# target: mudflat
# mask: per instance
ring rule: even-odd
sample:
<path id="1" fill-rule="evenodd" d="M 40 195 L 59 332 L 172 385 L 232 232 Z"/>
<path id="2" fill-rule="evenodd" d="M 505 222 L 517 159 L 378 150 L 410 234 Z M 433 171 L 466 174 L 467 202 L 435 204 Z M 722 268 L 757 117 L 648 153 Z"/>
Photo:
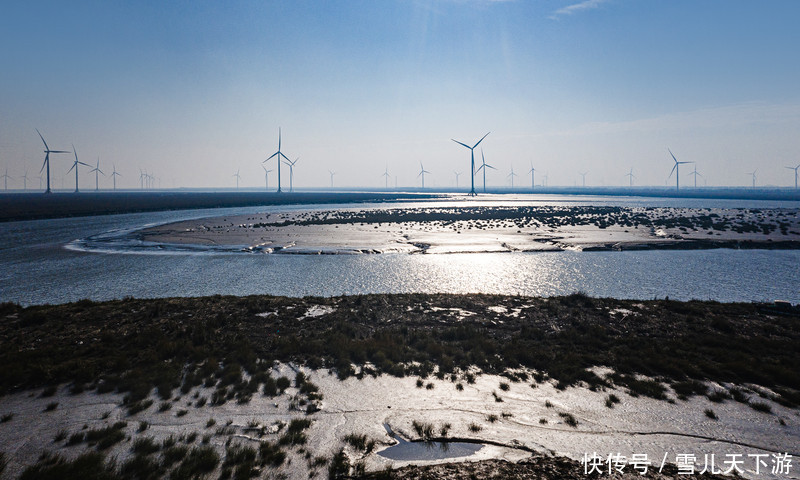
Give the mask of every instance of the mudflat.
<path id="1" fill-rule="evenodd" d="M 309 212 L 256 214 L 207 218 L 160 225 L 140 231 L 140 238 L 145 241 L 165 244 L 238 245 L 242 250 L 289 254 L 390 253 L 451 253 L 529 251 L 733 248 L 800 249 L 800 209 L 737 209 L 594 206 L 476 206 L 464 205 L 403 208 L 347 209 Z"/>

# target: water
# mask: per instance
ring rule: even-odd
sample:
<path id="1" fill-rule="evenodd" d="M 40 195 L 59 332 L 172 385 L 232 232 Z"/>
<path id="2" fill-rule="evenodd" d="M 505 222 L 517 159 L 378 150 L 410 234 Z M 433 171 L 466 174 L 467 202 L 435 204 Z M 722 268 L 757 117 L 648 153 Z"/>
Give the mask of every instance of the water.
<path id="1" fill-rule="evenodd" d="M 642 299 L 663 298 L 732 301 L 771 301 L 779 298 L 800 304 L 800 250 L 729 250 L 514 253 L 427 255 L 386 254 L 382 255 L 274 255 L 220 252 L 161 252 L 157 255 L 85 252 L 64 248 L 70 242 L 111 231 L 138 228 L 145 225 L 210 216 L 305 209 L 332 209 L 334 205 L 302 207 L 294 206 L 179 211 L 20 222 L 0 224 L 0 300 L 29 304 L 62 303 L 81 299 L 106 300 L 129 296 L 146 298 L 181 296 L 269 294 L 295 296 L 328 296 L 350 294 L 424 292 L 433 293 L 482 293 L 551 296 L 581 291 L 593 296 Z M 545 203 L 653 206 L 699 206 L 696 199 L 577 199 L 569 197 L 537 199 Z M 702 206 L 727 207 L 798 206 L 794 204 L 718 200 Z M 492 198 L 484 202 L 494 204 L 502 201 Z M 361 209 L 365 205 L 346 205 Z"/>

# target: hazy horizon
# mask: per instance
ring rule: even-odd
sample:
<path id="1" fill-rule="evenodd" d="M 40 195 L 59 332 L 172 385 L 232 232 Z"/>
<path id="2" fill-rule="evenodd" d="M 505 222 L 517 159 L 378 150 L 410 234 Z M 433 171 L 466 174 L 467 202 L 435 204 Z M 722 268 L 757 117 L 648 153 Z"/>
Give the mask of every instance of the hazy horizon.
<path id="1" fill-rule="evenodd" d="M 629 185 L 626 175 L 633 167 L 634 185 L 675 186 L 669 147 L 679 160 L 696 162 L 700 186 L 750 186 L 757 168 L 757 186 L 794 187 L 794 172 L 784 167 L 800 164 L 800 65 L 794 60 L 800 35 L 795 26 L 800 3 L 784 0 L 763 4 L 739 0 L 652 2 L 625 0 L 388 0 L 384 2 L 152 2 L 29 2 L 8 6 L 0 22 L 3 74 L 0 78 L 0 175 L 8 168 L 9 188 L 20 189 L 27 169 L 29 189 L 38 188 L 43 146 L 35 130 L 40 129 L 51 149 L 77 150 L 81 160 L 109 174 L 116 165 L 118 188 L 138 188 L 140 169 L 159 177 L 163 188 L 235 188 L 238 169 L 242 188 L 264 187 L 263 161 L 277 150 L 278 128 L 282 128 L 282 151 L 296 163 L 293 184 L 301 189 L 330 187 L 329 169 L 336 171 L 336 188 L 383 188 L 385 168 L 391 176 L 388 186 L 419 188 L 420 161 L 426 166 L 426 188 L 454 188 L 455 172 L 469 170 L 469 151 L 450 139 L 472 144 L 491 130 L 482 144 L 487 162 L 498 169 L 487 174 L 487 186 L 508 188 L 510 167 L 516 172 L 515 187 L 530 185 L 530 163 L 537 169 L 536 184 L 547 174 L 549 187 L 582 185 L 581 172 L 587 172 L 586 187 Z M 74 159 L 72 155 L 51 155 L 52 187 L 57 189 Z M 681 186 L 692 186 L 691 165 L 681 165 Z M 81 190 L 94 190 L 94 176 L 81 172 Z M 64 177 L 64 189 L 74 189 L 74 172 Z M 111 177 L 100 177 L 100 189 L 111 189 Z M 289 189 L 288 168 L 283 166 L 282 187 Z M 470 182 L 466 172 L 458 180 L 462 188 Z M 274 170 L 269 177 L 271 189 L 278 179 Z M 483 188 L 479 173 L 475 189 Z"/>

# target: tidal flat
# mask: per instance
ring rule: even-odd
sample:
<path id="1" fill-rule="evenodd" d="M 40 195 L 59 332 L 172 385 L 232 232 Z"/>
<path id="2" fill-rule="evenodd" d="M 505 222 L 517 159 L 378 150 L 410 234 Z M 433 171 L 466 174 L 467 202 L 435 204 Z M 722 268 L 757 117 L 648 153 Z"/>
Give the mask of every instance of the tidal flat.
<path id="1" fill-rule="evenodd" d="M 589 206 L 480 206 L 349 209 L 254 214 L 197 219 L 156 226 L 134 232 L 138 239 L 153 246 L 188 245 L 215 247 L 232 246 L 246 252 L 297 254 L 425 253 L 529 252 L 575 250 L 710 249 L 718 248 L 800 249 L 800 216 L 795 208 L 700 208 Z"/>
<path id="2" fill-rule="evenodd" d="M 328 477 L 401 478 L 489 477 L 499 471 L 511 478 L 583 476 L 582 456 L 587 453 L 647 454 L 656 463 L 681 453 L 718 455 L 792 453 L 800 442 L 800 378 L 796 308 L 759 304 L 598 299 L 579 294 L 549 298 L 483 295 L 411 295 L 289 298 L 264 296 L 184 298 L 77 303 L 23 308 L 11 303 L 0 306 L 0 416 L 0 446 L 7 478 L 76 478 L 87 468 L 111 478 L 178 478 L 207 477 L 324 478 Z M 461 442 L 480 446 L 473 454 L 458 458 L 392 459 L 380 454 L 400 442 Z M 744 477 L 766 478 L 745 464 Z M 658 478 L 680 478 L 673 465 Z"/>

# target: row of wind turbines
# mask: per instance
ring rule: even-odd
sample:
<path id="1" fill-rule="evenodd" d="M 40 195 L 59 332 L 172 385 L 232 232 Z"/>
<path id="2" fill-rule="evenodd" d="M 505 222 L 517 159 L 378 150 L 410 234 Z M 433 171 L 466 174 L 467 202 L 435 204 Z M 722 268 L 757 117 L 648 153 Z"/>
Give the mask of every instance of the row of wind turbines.
<path id="1" fill-rule="evenodd" d="M 99 156 L 94 167 L 79 160 L 74 144 L 71 151 L 50 149 L 42 134 L 36 128 L 36 131 L 44 145 L 45 158 L 39 173 L 46 171 L 46 193 L 51 193 L 50 154 L 64 154 L 73 153 L 74 160 L 67 174 L 75 170 L 75 192 L 79 192 L 79 180 L 78 171 L 81 165 L 90 168 L 89 173 L 95 173 L 95 191 L 99 190 L 99 175 L 106 176 L 99 166 Z M 282 150 L 282 133 L 279 127 L 278 150 L 260 163 L 265 173 L 265 188 L 269 190 L 269 173 L 274 171 L 263 165 L 276 157 L 277 163 L 277 193 L 282 193 L 281 164 L 289 167 L 289 192 L 293 192 L 293 170 L 300 157 L 290 160 Z M 469 195 L 473 196 L 477 194 L 475 188 L 475 176 L 482 173 L 483 181 L 483 192 L 486 193 L 486 173 L 488 169 L 497 170 L 494 166 L 486 163 L 484 152 L 481 147 L 481 164 L 476 169 L 475 160 L 475 150 L 491 132 L 488 132 L 472 146 L 466 143 L 453 139 L 452 141 L 470 150 L 470 188 Z M 674 163 L 668 178 L 675 174 L 676 190 L 680 190 L 680 165 L 696 163 L 691 161 L 678 161 L 674 154 L 667 149 Z M 140 180 L 141 188 L 152 188 L 157 177 L 140 170 Z M 425 174 L 431 174 L 420 161 L 420 170 L 417 176 L 421 181 L 421 187 L 425 189 Z M 798 176 L 800 169 L 800 163 L 796 166 L 784 167 L 795 172 L 795 189 L 798 189 Z M 531 161 L 531 168 L 527 173 L 531 175 L 531 190 L 535 189 L 535 178 L 536 170 Z M 510 179 L 511 188 L 514 189 L 514 179 L 519 176 L 512 167 L 506 178 Z M 8 190 L 8 180 L 14 178 L 8 175 L 8 167 L 0 178 L 4 179 L 4 189 Z M 697 188 L 697 177 L 704 177 L 697 171 L 696 164 L 694 170 L 687 175 L 694 176 L 694 187 Z M 625 176 L 629 181 L 629 186 L 633 187 L 633 181 L 636 177 L 632 168 Z M 113 164 L 112 178 L 114 191 L 116 189 L 116 177 L 121 175 Z M 388 190 L 390 177 L 388 165 L 382 175 L 385 179 L 385 186 Z M 757 170 L 747 173 L 752 179 L 752 187 L 756 188 Z M 330 188 L 334 187 L 335 171 L 329 170 L 330 178 Z M 582 179 L 582 186 L 586 187 L 586 176 L 589 172 L 578 172 Z M 464 172 L 454 171 L 457 189 L 459 186 L 459 178 Z M 24 182 L 24 187 L 27 191 L 28 173 L 20 176 Z M 240 169 L 232 177 L 236 177 L 236 188 L 239 189 Z M 542 186 L 547 185 L 547 174 L 544 174 Z M 395 188 L 397 185 L 397 179 L 395 175 Z M 42 178 L 40 174 L 40 187 Z"/>

